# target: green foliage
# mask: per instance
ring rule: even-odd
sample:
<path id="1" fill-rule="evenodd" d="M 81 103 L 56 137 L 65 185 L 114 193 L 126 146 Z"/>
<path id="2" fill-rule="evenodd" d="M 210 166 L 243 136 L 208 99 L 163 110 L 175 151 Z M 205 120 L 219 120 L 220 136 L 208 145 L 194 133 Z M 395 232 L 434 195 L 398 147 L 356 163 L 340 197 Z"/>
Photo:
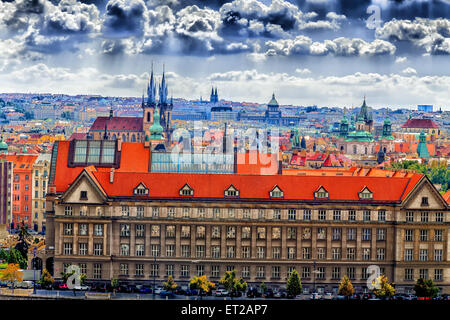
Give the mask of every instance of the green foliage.
<path id="1" fill-rule="evenodd" d="M 86 274 L 80 274 L 80 284 L 83 285 L 87 277 Z"/>
<path id="2" fill-rule="evenodd" d="M 260 288 L 262 292 L 263 293 L 265 294 L 266 293 L 268 288 L 267 287 L 267 286 L 264 281 L 260 284 Z"/>
<path id="3" fill-rule="evenodd" d="M 245 292 L 247 290 L 248 286 L 246 282 L 241 278 L 236 278 L 236 270 L 231 270 L 233 271 L 227 271 L 224 277 L 218 282 L 221 284 L 231 293 Z"/>
<path id="4" fill-rule="evenodd" d="M 378 297 L 385 298 L 391 297 L 395 294 L 395 290 L 394 285 L 390 283 L 389 284 L 388 279 L 385 275 L 382 275 L 376 279 L 373 283 L 374 284 L 379 284 L 379 287 L 373 289 L 374 294 Z"/>
<path id="5" fill-rule="evenodd" d="M 69 273 L 64 272 L 60 272 L 61 275 L 63 279 L 63 283 L 66 284 L 68 279 L 71 275 L 75 274 L 75 270 Z"/>
<path id="6" fill-rule="evenodd" d="M 416 283 L 414 287 L 415 292 L 417 296 L 422 297 L 435 297 L 439 293 L 439 289 L 436 287 L 431 279 L 427 280 L 423 279 L 424 278 L 419 278 Z"/>
<path id="7" fill-rule="evenodd" d="M 53 284 L 54 282 L 54 280 L 50 273 L 49 273 L 47 269 L 43 269 L 41 276 L 41 278 L 39 282 L 43 287 L 47 287 Z"/>
<path id="8" fill-rule="evenodd" d="M 204 276 L 195 276 L 191 279 L 189 284 L 190 288 L 190 289 L 194 289 L 199 290 L 199 293 L 203 291 L 205 292 L 209 292 L 210 290 L 214 289 L 215 285 L 215 284 L 209 281 L 208 280 L 206 275 L 202 275 Z"/>
<path id="9" fill-rule="evenodd" d="M 302 290 L 302 287 L 300 279 L 298 272 L 294 269 L 289 278 L 287 282 L 287 284 L 286 289 L 288 294 L 295 297 L 296 296 L 300 294 Z"/>
<path id="10" fill-rule="evenodd" d="M 172 275 L 171 277 L 170 275 L 167 282 L 163 282 L 163 284 L 164 290 L 168 291 L 173 292 L 177 289 L 178 286 L 173 279 Z"/>
<path id="11" fill-rule="evenodd" d="M 340 282 L 338 291 L 339 295 L 348 296 L 350 296 L 354 294 L 354 288 L 350 280 L 347 275 L 345 275 Z"/>
<path id="12" fill-rule="evenodd" d="M 112 278 L 111 281 L 111 287 L 114 288 L 114 289 L 119 287 L 119 282 L 117 278 Z"/>
<path id="13" fill-rule="evenodd" d="M 415 172 L 426 174 L 433 184 L 440 184 L 442 191 L 446 192 L 450 187 L 450 171 L 446 163 L 439 164 L 438 166 L 437 162 L 432 162 L 427 165 L 421 164 L 416 161 L 412 160 L 405 160 L 401 162 L 393 162 L 388 169 L 403 169 L 417 171 Z"/>
<path id="14" fill-rule="evenodd" d="M 26 269 L 28 265 L 28 262 L 22 255 L 19 251 L 13 248 L 9 250 L 0 249 L 0 259 L 4 260 L 9 264 L 18 264 L 21 269 Z"/>

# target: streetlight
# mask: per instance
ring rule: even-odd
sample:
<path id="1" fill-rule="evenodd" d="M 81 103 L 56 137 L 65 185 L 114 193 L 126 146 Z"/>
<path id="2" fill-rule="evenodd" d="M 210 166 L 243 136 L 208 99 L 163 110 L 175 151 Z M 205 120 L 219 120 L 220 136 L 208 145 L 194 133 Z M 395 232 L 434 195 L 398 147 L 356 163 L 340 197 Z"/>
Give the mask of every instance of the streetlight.
<path id="1" fill-rule="evenodd" d="M 155 298 L 155 292 L 156 276 L 156 253 L 154 256 L 154 261 L 153 278 L 153 291 L 152 289 L 153 297 L 153 301 Z"/>
<path id="2" fill-rule="evenodd" d="M 38 248 L 34 247 L 33 254 L 34 252 L 33 259 L 33 274 L 34 272 L 33 281 L 33 293 L 35 296 L 36 292 L 36 285 L 35 287 L 36 279 L 35 275 L 36 271 L 36 249 Z"/>

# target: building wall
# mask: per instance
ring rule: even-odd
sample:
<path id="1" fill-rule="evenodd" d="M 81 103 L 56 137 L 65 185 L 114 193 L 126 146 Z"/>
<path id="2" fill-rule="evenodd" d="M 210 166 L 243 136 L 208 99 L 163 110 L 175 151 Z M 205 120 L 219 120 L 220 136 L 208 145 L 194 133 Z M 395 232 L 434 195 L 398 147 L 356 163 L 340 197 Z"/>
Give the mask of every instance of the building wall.
<path id="1" fill-rule="evenodd" d="M 429 276 L 433 278 L 436 269 L 442 269 L 442 279 L 434 282 L 446 293 L 450 293 L 449 226 L 449 210 L 437 201 L 437 197 L 426 183 L 403 208 L 399 205 L 341 204 L 302 204 L 243 202 L 233 200 L 208 202 L 187 200 L 141 202 L 137 199 L 125 202 L 115 201 L 99 204 L 96 188 L 80 182 L 80 188 L 74 188 L 66 200 L 57 198 L 53 201 L 54 211 L 49 213 L 54 221 L 55 277 L 70 264 L 82 264 L 86 269 L 87 278 L 92 281 L 108 281 L 112 278 L 135 283 L 160 282 L 167 279 L 168 271 L 172 267 L 174 279 L 179 283 L 187 283 L 191 277 L 204 272 L 211 280 L 217 282 L 227 269 L 235 269 L 249 284 L 258 284 L 263 281 L 270 286 L 285 286 L 289 272 L 293 267 L 301 274 L 303 286 L 312 290 L 313 284 L 328 292 L 335 290 L 341 278 L 354 268 L 355 275 L 351 277 L 357 291 L 363 291 L 367 283 L 365 272 L 370 265 L 378 265 L 389 279 L 397 284 L 397 290 L 409 290 L 416 280 L 421 269 L 427 269 Z M 89 199 L 94 199 L 92 204 L 76 204 L 76 198 L 79 190 L 87 191 Z M 429 196 L 429 207 L 417 207 L 417 198 Z M 405 250 L 412 247 L 414 251 L 413 261 L 404 261 Z M 413 241 L 404 242 L 406 229 L 414 229 Z M 434 261 L 434 249 L 442 249 L 442 261 Z M 406 280 L 404 276 L 405 268 L 413 269 L 413 280 Z M 427 261 L 420 261 L 420 253 L 425 247 L 429 249 Z M 324 271 L 324 279 L 314 279 L 314 268 Z M 87 255 L 80 255 L 79 250 L 80 243 L 86 243 Z M 422 240 L 420 236 L 421 230 L 429 230 L 429 240 Z M 406 222 L 406 212 L 414 212 L 414 222 Z M 121 255 L 121 245 L 129 245 L 129 255 Z M 87 224 L 88 235 L 80 235 L 81 224 Z M 65 244 L 72 244 L 72 254 L 64 254 Z M 212 247 L 220 247 L 220 255 L 215 258 L 212 254 Z M 138 245 L 144 245 L 143 256 L 138 256 L 136 250 Z M 334 229 L 340 229 L 341 238 L 333 240 Z M 136 275 L 137 265 L 143 264 L 143 275 Z M 435 229 L 442 233 L 442 239 L 434 240 Z M 355 257 L 347 257 L 347 249 L 355 249 Z M 428 212 L 428 221 L 421 221 L 421 212 Z M 121 274 L 121 264 L 128 266 L 128 274 Z M 94 275 L 94 265 L 101 266 L 101 274 Z M 218 237 L 213 237 L 213 230 L 217 226 L 221 232 Z M 305 220 L 305 210 L 311 210 L 311 220 Z M 325 229 L 324 239 L 319 239 L 319 228 Z M 250 238 L 244 237 L 244 230 L 250 226 Z M 95 256 L 95 245 L 102 247 L 102 252 Z M 190 255 L 183 254 L 184 246 L 190 246 Z M 203 246 L 204 254 L 197 255 L 197 246 Z M 102 233 L 95 235 L 96 225 L 102 226 Z M 234 247 L 234 256 L 228 256 L 228 247 Z M 435 221 L 440 211 L 443 215 L 443 222 Z M 280 248 L 279 256 L 273 256 L 273 248 Z M 174 246 L 173 257 L 167 251 L 170 245 Z M 243 254 L 246 247 L 251 248 L 249 257 Z M 258 256 L 258 248 L 264 248 L 264 256 Z M 325 258 L 319 257 L 320 247 L 325 251 Z M 319 218 L 320 211 L 325 211 L 325 221 Z M 335 248 L 340 250 L 340 256 L 332 256 Z M 351 232 L 357 232 L 354 240 L 348 237 Z M 189 274 L 182 274 L 182 268 L 189 268 Z M 158 266 L 158 272 L 152 273 L 153 264 Z M 355 214 L 355 220 L 348 220 L 353 210 Z M 137 231 L 140 226 L 145 230 L 140 236 Z M 143 216 L 138 216 L 138 208 L 142 208 Z M 166 232 L 174 226 L 174 235 Z M 379 232 L 384 232 L 385 238 L 378 238 Z M 250 275 L 242 274 L 248 266 Z M 293 256 L 289 256 L 288 248 L 292 248 Z M 212 269 L 217 267 L 219 271 L 215 275 Z M 188 226 L 190 230 L 189 235 L 184 234 Z M 363 235 L 370 231 L 370 239 Z M 279 220 L 276 213 L 279 209 L 281 215 Z M 340 211 L 340 220 L 334 217 Z M 73 234 L 64 234 L 69 228 Z M 157 249 L 156 260 L 152 253 Z M 260 272 L 262 267 L 265 271 L 263 276 Z M 386 220 L 381 219 L 384 211 Z M 199 234 L 204 227 L 204 235 Z M 370 249 L 365 257 L 365 249 Z M 384 259 L 380 254 L 384 249 Z M 290 236 L 294 229 L 295 237 Z"/>
<path id="2" fill-rule="evenodd" d="M 11 217 L 12 207 L 11 208 L 12 200 L 12 162 L 8 161 L 0 160 L 0 240 L 7 236 L 7 230 L 11 221 Z"/>
<path id="3" fill-rule="evenodd" d="M 47 192 L 50 167 L 50 155 L 48 155 L 48 159 L 42 160 L 38 158 L 33 167 L 33 171 L 32 194 L 33 197 L 32 202 L 32 221 L 31 228 L 36 228 L 35 225 L 37 226 L 37 231 L 40 232 L 45 231 L 46 229 L 45 221 L 46 203 L 45 197 Z"/>

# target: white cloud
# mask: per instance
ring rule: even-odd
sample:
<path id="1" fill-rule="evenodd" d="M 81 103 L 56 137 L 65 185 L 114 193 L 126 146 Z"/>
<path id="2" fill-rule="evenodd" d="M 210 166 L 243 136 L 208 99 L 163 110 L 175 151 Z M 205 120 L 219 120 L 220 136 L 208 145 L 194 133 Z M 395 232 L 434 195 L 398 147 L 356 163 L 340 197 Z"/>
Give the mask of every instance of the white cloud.
<path id="1" fill-rule="evenodd" d="M 395 61 L 395 63 L 404 63 L 408 60 L 407 57 L 397 57 Z"/>
<path id="2" fill-rule="evenodd" d="M 417 72 L 414 68 L 408 67 L 403 70 L 402 71 L 403 74 L 408 75 L 416 75 L 417 73 Z"/>

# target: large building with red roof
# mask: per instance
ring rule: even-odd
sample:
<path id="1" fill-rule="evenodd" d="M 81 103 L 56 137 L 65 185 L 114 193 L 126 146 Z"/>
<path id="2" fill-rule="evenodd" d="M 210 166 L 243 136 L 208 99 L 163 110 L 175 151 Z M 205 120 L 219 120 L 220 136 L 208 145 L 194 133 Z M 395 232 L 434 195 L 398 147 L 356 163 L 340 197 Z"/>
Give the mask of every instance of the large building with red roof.
<path id="1" fill-rule="evenodd" d="M 264 175 L 254 169 L 259 163 L 239 169 L 239 163 L 231 164 L 232 171 L 223 173 L 201 172 L 153 172 L 152 160 L 157 156 L 145 143 L 128 143 L 105 141 L 97 143 L 73 141 L 59 141 L 53 148 L 47 200 L 47 215 L 46 266 L 56 278 L 72 264 L 78 265 L 89 282 L 109 282 L 114 277 L 123 283 L 150 284 L 155 280 L 159 283 L 172 276 L 178 284 L 186 284 L 192 276 L 205 274 L 216 283 L 227 270 L 237 270 L 238 275 L 252 285 L 264 282 L 271 287 L 283 287 L 294 268 L 299 272 L 304 290 L 313 291 L 313 283 L 319 291 L 335 292 L 342 277 L 347 274 L 358 292 L 367 291 L 368 266 L 375 265 L 395 283 L 397 292 L 409 292 L 419 277 L 431 278 L 443 292 L 450 293 L 449 226 L 449 206 L 425 175 L 412 172 L 369 169 L 292 170 L 284 174 L 281 166 Z M 235 154 L 234 158 L 243 162 L 251 156 Z"/>
<path id="2" fill-rule="evenodd" d="M 426 119 L 409 119 L 402 125 L 401 130 L 403 132 L 410 133 L 414 133 L 418 134 L 423 131 L 428 135 L 438 136 L 441 134 L 440 129 L 440 128 L 432 119 L 428 119 L 424 118 Z"/>

